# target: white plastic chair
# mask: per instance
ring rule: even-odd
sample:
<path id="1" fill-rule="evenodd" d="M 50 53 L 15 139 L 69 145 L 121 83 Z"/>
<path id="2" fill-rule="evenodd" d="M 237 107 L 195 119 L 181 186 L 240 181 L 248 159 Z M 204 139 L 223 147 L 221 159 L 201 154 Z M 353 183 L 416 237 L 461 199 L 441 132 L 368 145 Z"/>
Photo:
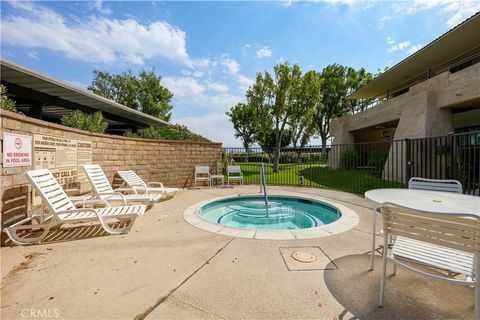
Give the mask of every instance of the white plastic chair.
<path id="1" fill-rule="evenodd" d="M 394 263 L 394 275 L 396 265 L 409 270 L 431 278 L 475 287 L 475 319 L 480 319 L 480 289 L 477 275 L 480 270 L 479 238 L 480 222 L 479 216 L 468 216 L 449 214 L 437 214 L 412 210 L 385 203 L 380 210 L 383 219 L 384 243 L 383 262 L 381 280 L 379 305 L 383 307 L 384 301 L 387 261 Z M 430 272 L 425 268 L 419 269 L 415 263 L 449 272 L 444 275 L 438 272 Z M 394 238 L 392 249 L 388 249 L 388 238 L 391 234 Z M 463 279 L 458 277 L 464 275 Z"/>
<path id="2" fill-rule="evenodd" d="M 152 205 L 160 201 L 162 194 L 138 194 L 135 189 L 127 188 L 119 188 L 115 190 L 112 187 L 108 179 L 99 165 L 90 164 L 88 165 L 83 165 L 83 168 L 93 189 L 94 199 L 100 199 L 110 201 L 121 201 L 125 204 L 133 202 L 140 202 L 148 205 Z M 120 192 L 130 192 L 134 194 L 123 194 Z"/>
<path id="3" fill-rule="evenodd" d="M 12 225 L 3 229 L 13 242 L 20 244 L 28 244 L 40 242 L 47 234 L 51 228 L 62 224 L 69 223 L 94 221 L 98 220 L 105 231 L 111 234 L 118 234 L 127 233 L 132 226 L 137 216 L 143 215 L 146 209 L 146 205 L 140 205 L 111 207 L 107 201 L 104 201 L 105 208 L 98 209 L 86 208 L 76 209 L 60 185 L 52 174 L 48 169 L 41 169 L 26 172 L 27 178 L 41 197 L 44 205 L 48 208 L 50 215 L 46 218 L 42 215 L 35 214 Z M 128 225 L 120 228 L 111 228 L 108 223 L 112 219 L 118 221 L 128 221 Z M 42 231 L 39 235 L 22 238 L 18 233 L 19 231 L 23 233 Z M 38 224 L 25 224 L 34 221 Z"/>
<path id="4" fill-rule="evenodd" d="M 196 188 L 197 181 L 207 181 L 209 187 L 210 187 L 212 183 L 211 178 L 209 167 L 210 166 L 196 166 L 195 169 L 194 181 L 194 185 Z"/>
<path id="5" fill-rule="evenodd" d="M 227 169 L 227 183 L 228 187 L 230 184 L 230 180 L 239 180 L 239 181 L 242 187 L 243 185 L 243 174 L 240 166 L 228 166 Z"/>
<path id="6" fill-rule="evenodd" d="M 408 189 L 415 189 L 428 190 L 448 192 L 463 193 L 462 185 L 459 181 L 455 180 L 446 180 L 430 179 L 414 177 L 409 180 L 408 185 Z"/>
<path id="7" fill-rule="evenodd" d="M 124 181 L 127 186 L 132 189 L 139 193 L 146 194 L 162 194 L 172 198 L 179 189 L 177 188 L 170 188 L 164 187 L 161 182 L 149 182 L 147 183 L 139 176 L 132 170 L 126 171 L 117 171 L 117 173 Z"/>
<path id="8" fill-rule="evenodd" d="M 409 181 L 408 185 L 409 189 L 414 189 L 446 192 L 463 193 L 463 189 L 461 183 L 456 180 L 447 180 L 429 179 L 416 177 L 412 177 Z M 377 233 L 376 230 L 376 216 L 379 211 L 380 206 L 373 209 L 374 218 L 373 221 L 373 237 L 372 241 L 371 264 L 371 270 L 375 269 L 374 268 L 375 238 L 377 236 L 383 236 L 383 232 Z"/>

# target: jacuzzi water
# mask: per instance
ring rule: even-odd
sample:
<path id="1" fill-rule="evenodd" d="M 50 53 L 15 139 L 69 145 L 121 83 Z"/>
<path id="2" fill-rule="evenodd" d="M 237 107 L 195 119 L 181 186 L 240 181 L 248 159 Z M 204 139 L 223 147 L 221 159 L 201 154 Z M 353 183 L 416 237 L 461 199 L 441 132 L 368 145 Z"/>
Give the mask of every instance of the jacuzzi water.
<path id="1" fill-rule="evenodd" d="M 203 218 L 209 221 L 227 226 L 252 229 L 276 230 L 293 229 L 300 229 L 313 228 L 331 223 L 339 219 L 341 215 L 340 211 L 335 207 L 331 205 L 317 201 L 299 198 L 283 196 L 269 196 L 268 211 L 266 208 L 263 197 L 255 196 L 238 196 L 240 197 L 223 199 L 208 203 L 199 209 L 198 214 Z"/>

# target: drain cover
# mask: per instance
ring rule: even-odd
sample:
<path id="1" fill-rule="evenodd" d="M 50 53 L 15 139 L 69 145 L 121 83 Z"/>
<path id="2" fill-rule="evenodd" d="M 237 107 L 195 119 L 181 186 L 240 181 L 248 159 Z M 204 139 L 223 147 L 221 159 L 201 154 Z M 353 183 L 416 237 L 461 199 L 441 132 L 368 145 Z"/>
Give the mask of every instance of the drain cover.
<path id="1" fill-rule="evenodd" d="M 291 254 L 291 257 L 297 261 L 306 263 L 310 263 L 315 261 L 317 260 L 316 256 L 308 252 L 302 251 L 296 251 Z"/>

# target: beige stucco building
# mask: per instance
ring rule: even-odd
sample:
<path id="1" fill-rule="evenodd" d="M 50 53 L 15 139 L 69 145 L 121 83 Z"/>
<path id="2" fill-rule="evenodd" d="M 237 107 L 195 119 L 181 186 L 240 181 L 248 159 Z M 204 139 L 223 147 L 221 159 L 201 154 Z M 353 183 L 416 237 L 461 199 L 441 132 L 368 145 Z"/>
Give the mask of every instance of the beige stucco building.
<path id="1" fill-rule="evenodd" d="M 331 134 L 333 138 L 333 144 L 346 144 L 385 140 L 398 140 L 431 137 L 480 129 L 480 12 L 399 63 L 348 97 L 350 99 L 386 99 L 385 101 L 360 113 L 347 115 L 333 121 L 331 125 Z"/>
<path id="2" fill-rule="evenodd" d="M 372 150 L 378 147 L 388 153 L 381 174 L 382 179 L 406 183 L 411 176 L 440 179 L 451 178 L 458 179 L 473 192 L 478 192 L 480 185 L 480 19 L 480 12 L 473 16 L 418 51 L 397 64 L 349 96 L 348 99 L 366 99 L 372 101 L 381 101 L 377 105 L 356 114 L 349 114 L 334 120 L 330 127 L 333 145 L 340 145 L 329 154 L 329 166 L 335 168 L 342 167 L 342 160 L 345 150 L 354 150 L 360 158 L 366 159 L 365 163 L 359 163 L 355 168 L 369 168 L 368 159 Z"/>

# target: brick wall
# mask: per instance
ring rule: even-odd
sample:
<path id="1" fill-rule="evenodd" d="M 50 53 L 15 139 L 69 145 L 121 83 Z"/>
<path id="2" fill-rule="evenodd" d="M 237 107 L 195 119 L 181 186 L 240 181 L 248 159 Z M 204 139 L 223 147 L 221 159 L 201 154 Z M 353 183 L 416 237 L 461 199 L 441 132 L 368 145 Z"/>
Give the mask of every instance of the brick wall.
<path id="1" fill-rule="evenodd" d="M 194 165 L 209 165 L 213 174 L 221 170 L 222 145 L 218 143 L 183 141 L 155 140 L 128 138 L 110 135 L 92 133 L 67 127 L 31 118 L 18 114 L 0 110 L 1 129 L 0 133 L 1 145 L 0 161 L 3 161 L 3 132 L 12 132 L 30 135 L 37 133 L 74 139 L 92 141 L 92 163 L 100 164 L 109 178 L 113 182 L 116 170 L 134 170 L 146 181 L 161 181 L 167 186 L 186 188 L 193 185 Z M 23 172 L 33 169 L 32 167 L 24 167 L 4 168 L 2 163 L 1 169 L 0 198 L 1 221 L 2 227 L 18 220 L 36 208 L 32 208 L 31 202 L 31 188 Z"/>

